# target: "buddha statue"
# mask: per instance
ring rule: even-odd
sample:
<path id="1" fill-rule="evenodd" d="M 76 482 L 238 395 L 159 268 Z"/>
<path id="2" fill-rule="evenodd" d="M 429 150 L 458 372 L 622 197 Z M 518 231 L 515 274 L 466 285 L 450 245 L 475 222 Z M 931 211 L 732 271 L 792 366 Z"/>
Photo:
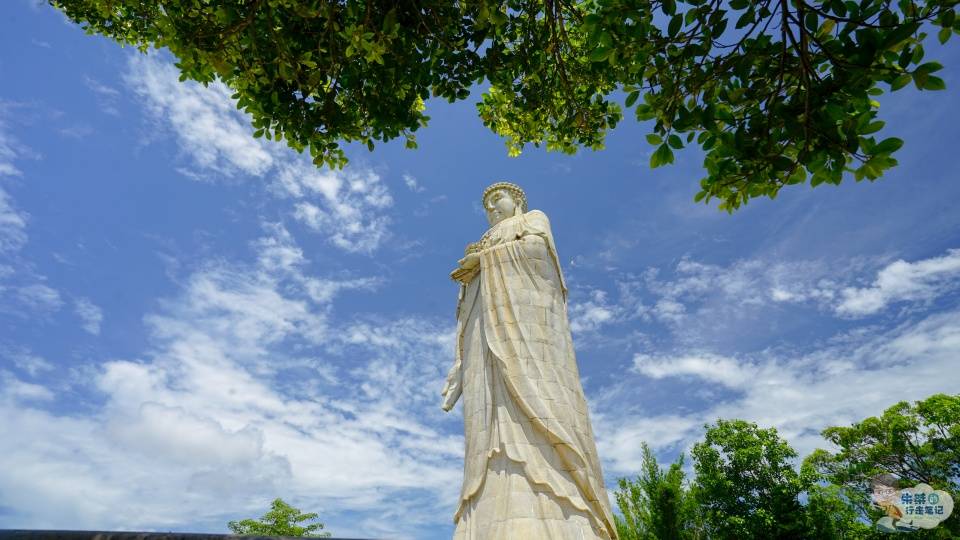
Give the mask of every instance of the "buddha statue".
<path id="1" fill-rule="evenodd" d="M 567 292 L 547 215 L 538 210 L 528 211 L 526 196 L 518 185 L 500 181 L 485 189 L 482 200 L 490 227 L 477 242 L 468 245 L 451 277 L 460 284 L 455 361 L 442 392 L 442 408 L 448 411 L 462 398 L 465 430 L 465 458 L 463 483 L 455 518 L 455 540 L 548 539 L 616 539 L 616 532 L 577 367 L 567 311 Z"/>

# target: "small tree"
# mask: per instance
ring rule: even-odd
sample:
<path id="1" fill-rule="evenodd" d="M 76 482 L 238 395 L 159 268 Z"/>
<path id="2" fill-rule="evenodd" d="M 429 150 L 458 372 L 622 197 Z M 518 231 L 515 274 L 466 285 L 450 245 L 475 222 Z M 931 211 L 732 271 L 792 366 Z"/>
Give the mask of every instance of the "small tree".
<path id="1" fill-rule="evenodd" d="M 805 538 L 804 508 L 799 501 L 799 495 L 805 488 L 804 482 L 791 463 L 798 455 L 777 433 L 775 428 L 761 429 L 755 424 L 740 420 L 718 420 L 715 426 L 707 426 L 705 440 L 694 445 L 692 452 L 696 474 L 693 493 L 703 513 L 710 538 L 724 539 Z"/>
<path id="2" fill-rule="evenodd" d="M 318 513 L 304 513 L 286 503 L 281 499 L 277 498 L 271 502 L 271 510 L 258 520 L 248 519 L 228 522 L 228 527 L 234 534 L 244 536 L 277 536 L 300 537 L 331 537 L 330 532 L 315 533 L 324 528 L 323 523 L 299 524 L 317 519 Z"/>
<path id="3" fill-rule="evenodd" d="M 675 540 L 696 538 L 695 507 L 688 491 L 684 487 L 683 454 L 665 471 L 660 468 L 655 457 L 647 444 L 642 443 L 643 461 L 642 471 L 634 481 L 624 478 L 619 479 L 619 489 L 615 494 L 618 507 L 624 517 L 615 516 L 620 540 Z"/>

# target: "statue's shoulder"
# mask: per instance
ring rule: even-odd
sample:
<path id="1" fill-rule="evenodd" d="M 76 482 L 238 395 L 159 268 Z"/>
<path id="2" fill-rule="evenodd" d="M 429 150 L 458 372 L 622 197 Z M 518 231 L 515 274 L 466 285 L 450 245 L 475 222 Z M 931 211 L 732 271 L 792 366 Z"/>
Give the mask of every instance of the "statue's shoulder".
<path id="1" fill-rule="evenodd" d="M 536 209 L 527 212 L 523 215 L 528 219 L 537 220 L 541 220 L 545 222 L 549 223 L 549 220 L 547 216 L 543 211 Z"/>

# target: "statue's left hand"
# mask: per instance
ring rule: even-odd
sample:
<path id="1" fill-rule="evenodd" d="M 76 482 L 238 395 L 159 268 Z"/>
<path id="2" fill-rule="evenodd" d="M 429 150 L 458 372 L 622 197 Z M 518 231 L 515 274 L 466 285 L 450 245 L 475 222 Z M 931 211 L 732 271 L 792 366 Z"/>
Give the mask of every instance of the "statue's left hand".
<path id="1" fill-rule="evenodd" d="M 462 268 L 466 269 L 470 269 L 475 267 L 479 265 L 480 259 L 480 255 L 477 253 L 470 253 L 458 261 L 458 265 Z"/>

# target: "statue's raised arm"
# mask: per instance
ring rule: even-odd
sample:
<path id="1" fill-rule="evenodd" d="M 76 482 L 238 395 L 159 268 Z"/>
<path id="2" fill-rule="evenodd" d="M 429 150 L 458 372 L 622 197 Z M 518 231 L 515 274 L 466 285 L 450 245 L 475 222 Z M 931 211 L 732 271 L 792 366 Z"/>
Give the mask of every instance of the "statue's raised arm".
<path id="1" fill-rule="evenodd" d="M 483 203 L 490 227 L 477 242 L 470 244 L 451 276 L 460 283 L 457 319 L 456 360 L 444 386 L 442 407 L 447 410 L 462 398 L 465 424 L 465 459 L 463 488 L 455 518 L 457 539 L 560 538 L 617 538 L 577 367 L 566 310 L 566 289 L 548 217 L 539 210 L 528 211 L 525 192 L 515 184 L 499 182 L 484 190 Z"/>

